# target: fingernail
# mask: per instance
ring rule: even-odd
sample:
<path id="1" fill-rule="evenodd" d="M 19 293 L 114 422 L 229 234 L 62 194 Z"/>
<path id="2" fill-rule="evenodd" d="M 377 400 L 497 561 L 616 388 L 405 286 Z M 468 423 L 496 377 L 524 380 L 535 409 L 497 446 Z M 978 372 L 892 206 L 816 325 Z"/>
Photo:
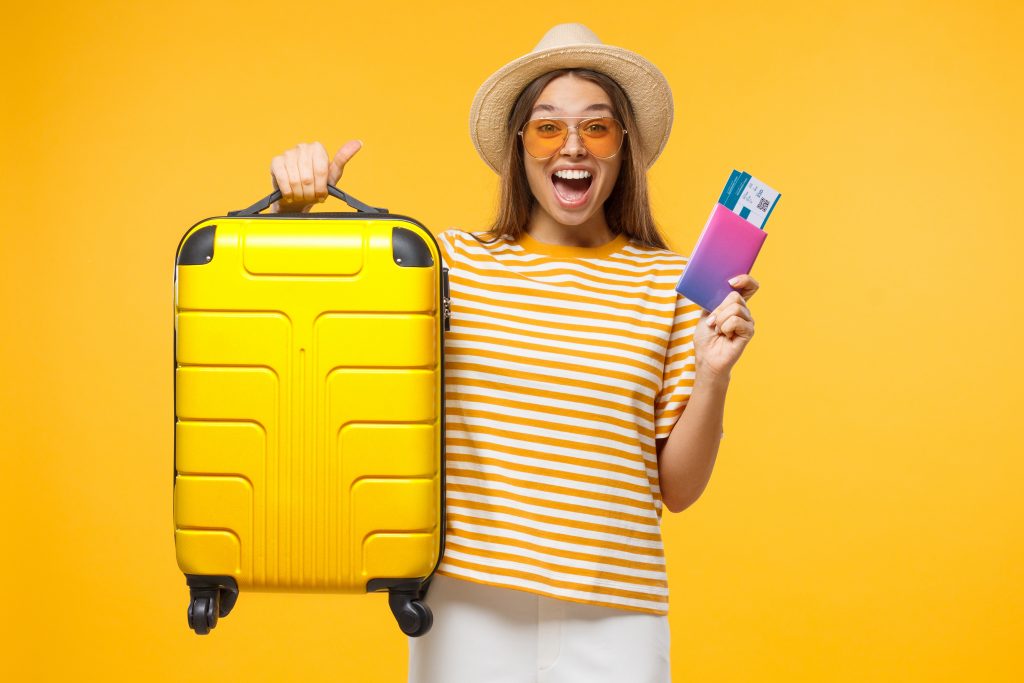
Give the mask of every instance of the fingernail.
<path id="1" fill-rule="evenodd" d="M 361 140 L 357 140 L 358 143 L 361 148 L 363 145 L 363 141 Z"/>
<path id="2" fill-rule="evenodd" d="M 712 313 L 706 320 L 708 326 L 713 326 L 716 316 Z"/>
<path id="3" fill-rule="evenodd" d="M 740 280 L 740 276 L 736 276 L 728 280 L 729 284 L 734 285 Z"/>

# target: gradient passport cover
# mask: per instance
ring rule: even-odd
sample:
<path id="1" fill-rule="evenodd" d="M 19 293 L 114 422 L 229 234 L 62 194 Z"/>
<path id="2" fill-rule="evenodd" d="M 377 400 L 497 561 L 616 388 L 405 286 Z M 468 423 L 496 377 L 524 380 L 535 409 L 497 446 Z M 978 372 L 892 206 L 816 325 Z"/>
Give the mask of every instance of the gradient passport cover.
<path id="1" fill-rule="evenodd" d="M 676 287 L 676 291 L 709 311 L 717 307 L 734 289 L 727 280 L 738 274 L 749 273 L 768 234 L 720 203 L 716 204 L 697 242 L 693 252 Z"/>

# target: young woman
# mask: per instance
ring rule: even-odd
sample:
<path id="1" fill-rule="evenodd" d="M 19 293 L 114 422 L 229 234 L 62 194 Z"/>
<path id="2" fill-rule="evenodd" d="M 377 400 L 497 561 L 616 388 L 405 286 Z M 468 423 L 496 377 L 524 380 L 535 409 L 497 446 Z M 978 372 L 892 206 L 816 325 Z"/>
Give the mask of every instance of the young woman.
<path id="1" fill-rule="evenodd" d="M 452 316 L 446 339 L 446 538 L 444 554 L 426 596 L 435 621 L 427 635 L 409 639 L 409 683 L 576 683 L 662 683 L 670 680 L 667 578 L 659 526 L 664 506 L 677 513 L 697 500 L 709 479 L 721 437 L 725 397 L 733 366 L 754 333 L 753 320 L 746 303 L 759 286 L 748 274 L 739 276 L 734 291 L 710 315 L 673 289 L 688 259 L 669 250 L 655 225 L 648 202 L 646 172 L 665 146 L 672 123 L 672 95 L 660 71 L 634 52 L 603 44 L 582 24 L 552 27 L 533 51 L 498 70 L 479 89 L 471 111 L 471 136 L 482 158 L 502 177 L 499 215 L 485 236 L 451 228 L 437 235 L 449 273 Z M 327 197 L 326 183 L 336 183 L 361 142 L 348 142 L 330 162 L 321 144 L 303 144 L 274 158 L 270 170 L 283 199 L 272 211 L 305 211 Z"/>

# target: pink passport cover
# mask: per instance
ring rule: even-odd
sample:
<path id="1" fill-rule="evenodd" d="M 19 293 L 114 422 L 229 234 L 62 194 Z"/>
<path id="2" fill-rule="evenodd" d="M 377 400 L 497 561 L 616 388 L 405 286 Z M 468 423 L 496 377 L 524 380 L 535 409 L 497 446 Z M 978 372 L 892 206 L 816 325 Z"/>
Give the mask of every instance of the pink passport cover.
<path id="1" fill-rule="evenodd" d="M 767 236 L 766 232 L 755 226 L 720 203 L 716 204 L 696 244 L 692 254 L 676 287 L 676 291 L 709 311 L 717 307 L 734 290 L 727 280 L 737 274 L 749 273 Z"/>

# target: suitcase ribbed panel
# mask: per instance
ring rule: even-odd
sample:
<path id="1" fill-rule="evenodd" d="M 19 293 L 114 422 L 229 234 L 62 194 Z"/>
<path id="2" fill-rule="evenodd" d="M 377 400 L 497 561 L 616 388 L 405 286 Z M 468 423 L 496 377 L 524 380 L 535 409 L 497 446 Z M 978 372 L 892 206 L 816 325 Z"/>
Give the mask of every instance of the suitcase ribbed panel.
<path id="1" fill-rule="evenodd" d="M 194 227 L 216 224 L 213 260 L 204 265 L 180 265 L 176 269 L 175 536 L 179 567 L 187 574 L 235 576 L 241 588 L 363 592 L 369 579 L 430 576 L 440 553 L 441 419 L 441 336 L 437 284 L 441 259 L 430 236 L 424 238 L 435 258 L 433 267 L 401 267 L 392 260 L 391 228 L 423 229 L 398 220 L 221 218 Z"/>

